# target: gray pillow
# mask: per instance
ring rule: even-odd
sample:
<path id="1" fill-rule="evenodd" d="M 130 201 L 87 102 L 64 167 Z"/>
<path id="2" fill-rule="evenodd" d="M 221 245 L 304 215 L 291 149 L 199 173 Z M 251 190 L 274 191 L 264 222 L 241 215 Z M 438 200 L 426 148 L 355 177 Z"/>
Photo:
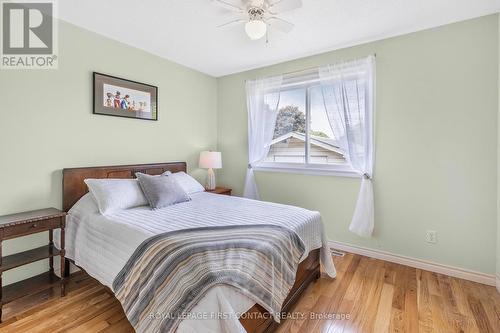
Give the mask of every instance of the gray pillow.
<path id="1" fill-rule="evenodd" d="M 153 176 L 141 173 L 136 173 L 136 176 L 147 200 L 152 208 L 156 209 L 191 200 L 189 196 L 177 182 L 171 177 L 167 175 L 163 175 Z"/>

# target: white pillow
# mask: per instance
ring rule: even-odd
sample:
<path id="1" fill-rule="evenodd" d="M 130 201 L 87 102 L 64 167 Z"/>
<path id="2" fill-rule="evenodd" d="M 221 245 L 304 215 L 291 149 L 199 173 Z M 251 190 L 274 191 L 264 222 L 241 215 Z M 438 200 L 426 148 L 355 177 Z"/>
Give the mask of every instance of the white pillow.
<path id="1" fill-rule="evenodd" d="M 166 174 L 171 175 L 176 182 L 181 186 L 186 193 L 191 194 L 205 191 L 205 188 L 195 179 L 184 172 L 180 172 L 172 173 L 168 171 L 163 174 Z"/>
<path id="2" fill-rule="evenodd" d="M 112 213 L 117 211 L 134 207 L 148 205 L 148 202 L 141 189 L 137 180 L 138 179 L 85 179 L 84 181 L 87 185 L 95 200 L 99 208 L 99 210 L 103 215 Z"/>
<path id="3" fill-rule="evenodd" d="M 87 193 L 79 199 L 71 208 L 68 212 L 68 214 L 72 215 L 76 215 L 91 214 L 99 213 L 99 209 L 97 205 L 96 201 L 91 193 Z"/>

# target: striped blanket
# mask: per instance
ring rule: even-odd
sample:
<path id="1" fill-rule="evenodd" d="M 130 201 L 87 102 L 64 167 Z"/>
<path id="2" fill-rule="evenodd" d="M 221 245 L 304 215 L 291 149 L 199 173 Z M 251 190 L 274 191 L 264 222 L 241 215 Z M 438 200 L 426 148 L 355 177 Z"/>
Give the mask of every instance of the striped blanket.
<path id="1" fill-rule="evenodd" d="M 217 226 L 172 231 L 154 236 L 144 241 L 135 251 L 113 282 L 113 289 L 117 298 L 121 303 L 130 322 L 138 333 L 149 332 L 174 332 L 182 320 L 211 287 L 221 284 L 230 285 L 262 306 L 274 316 L 275 320 L 279 322 L 279 314 L 282 305 L 294 282 L 299 262 L 305 250 L 303 242 L 295 232 L 285 227 L 263 224 L 263 225 Z"/>

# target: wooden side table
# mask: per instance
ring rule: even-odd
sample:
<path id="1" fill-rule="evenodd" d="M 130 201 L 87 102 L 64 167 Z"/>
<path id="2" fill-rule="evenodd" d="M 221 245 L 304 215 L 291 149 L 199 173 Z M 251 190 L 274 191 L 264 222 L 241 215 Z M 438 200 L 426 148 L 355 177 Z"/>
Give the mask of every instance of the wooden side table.
<path id="1" fill-rule="evenodd" d="M 217 187 L 213 190 L 206 190 L 206 192 L 218 194 L 224 195 L 228 195 L 231 196 L 232 189 L 223 187 Z"/>
<path id="2" fill-rule="evenodd" d="M 39 210 L 31 211 L 15 214 L 0 216 L 0 322 L 2 313 L 2 306 L 14 300 L 43 290 L 49 288 L 58 283 L 60 284 L 62 298 L 65 294 L 65 280 L 64 282 L 65 270 L 64 260 L 65 252 L 65 219 L 66 213 L 54 208 L 48 208 Z M 49 231 L 49 244 L 44 246 L 3 257 L 2 256 L 2 244 L 3 240 L 11 239 L 44 231 Z M 1 288 L 3 272 L 24 265 L 41 260 L 49 257 L 49 271 L 41 274 L 9 285 Z M 61 228 L 60 246 L 60 251 L 53 245 L 53 229 Z M 61 279 L 54 274 L 53 257 L 60 255 L 61 267 L 60 266 Z"/>

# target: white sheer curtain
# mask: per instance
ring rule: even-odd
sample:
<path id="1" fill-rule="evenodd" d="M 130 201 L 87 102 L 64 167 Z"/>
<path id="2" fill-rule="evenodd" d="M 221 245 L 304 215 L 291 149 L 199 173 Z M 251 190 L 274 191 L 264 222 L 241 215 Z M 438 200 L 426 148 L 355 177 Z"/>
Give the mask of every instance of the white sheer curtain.
<path id="1" fill-rule="evenodd" d="M 281 85 L 283 80 L 282 76 L 277 76 L 251 81 L 247 81 L 246 86 L 248 117 L 248 156 L 249 162 L 246 176 L 244 192 L 244 197 L 259 200 L 260 198 L 256 182 L 254 176 L 253 165 L 266 157 L 270 148 L 270 143 L 272 140 L 277 116 Z"/>
<path id="2" fill-rule="evenodd" d="M 360 190 L 349 230 L 359 236 L 371 237 L 374 227 L 374 202 L 372 181 L 373 165 L 373 113 L 375 57 L 370 56 L 363 59 L 331 65 L 324 66 L 319 69 L 319 73 L 323 94 L 324 102 L 330 125 L 340 148 L 345 151 L 347 159 L 351 166 L 362 177 Z"/>

